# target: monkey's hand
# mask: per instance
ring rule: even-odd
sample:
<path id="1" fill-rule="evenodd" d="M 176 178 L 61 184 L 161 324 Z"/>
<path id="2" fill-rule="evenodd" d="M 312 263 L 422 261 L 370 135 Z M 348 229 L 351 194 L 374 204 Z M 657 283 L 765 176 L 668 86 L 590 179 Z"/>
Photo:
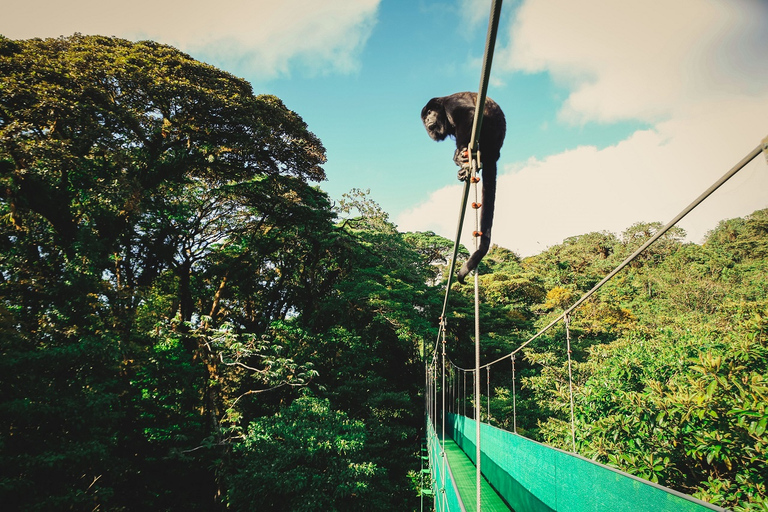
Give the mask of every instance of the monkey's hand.
<path id="1" fill-rule="evenodd" d="M 469 155 L 468 150 L 466 147 L 462 149 L 456 149 L 453 159 L 457 166 L 461 167 L 469 163 Z"/>
<path id="2" fill-rule="evenodd" d="M 458 179 L 461 181 L 465 181 L 470 177 L 471 173 L 471 168 L 469 160 L 469 153 L 467 147 L 462 149 L 457 149 L 454 154 L 454 162 L 461 168 L 458 172 Z"/>

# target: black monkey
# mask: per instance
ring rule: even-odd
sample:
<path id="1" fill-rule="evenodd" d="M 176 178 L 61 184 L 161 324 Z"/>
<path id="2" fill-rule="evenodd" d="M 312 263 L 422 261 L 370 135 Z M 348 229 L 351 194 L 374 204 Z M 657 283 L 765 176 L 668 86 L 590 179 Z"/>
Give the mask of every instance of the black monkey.
<path id="1" fill-rule="evenodd" d="M 480 261 L 489 250 L 495 203 L 497 170 L 497 163 L 506 132 L 505 116 L 497 103 L 486 97 L 483 114 L 479 143 L 480 158 L 482 165 L 482 200 L 480 226 L 481 233 L 479 247 L 464 264 L 458 274 L 458 282 L 463 283 L 466 275 L 477 267 Z M 472 92 L 460 92 L 448 96 L 433 98 L 422 109 L 421 118 L 430 137 L 436 141 L 441 141 L 450 136 L 455 136 L 457 150 L 454 154 L 454 161 L 460 167 L 468 160 L 465 151 L 470 144 L 477 94 Z M 468 179 L 468 172 L 463 168 L 459 172 L 459 180 Z"/>

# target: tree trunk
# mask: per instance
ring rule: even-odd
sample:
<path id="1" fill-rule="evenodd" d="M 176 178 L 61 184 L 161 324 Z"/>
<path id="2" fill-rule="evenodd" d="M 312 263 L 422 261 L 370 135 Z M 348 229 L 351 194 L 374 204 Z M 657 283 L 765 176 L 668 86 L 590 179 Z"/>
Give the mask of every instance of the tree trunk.
<path id="1" fill-rule="evenodd" d="M 223 277 L 215 293 L 212 306 L 209 315 L 211 319 L 211 323 L 216 325 L 215 318 L 218 312 L 220 302 L 222 294 L 225 288 L 228 278 L 228 273 L 223 276 Z"/>
<path id="2" fill-rule="evenodd" d="M 193 312 L 193 300 L 191 290 L 191 262 L 185 261 L 181 266 L 179 270 L 179 294 L 181 319 L 183 322 L 187 322 L 191 321 Z"/>

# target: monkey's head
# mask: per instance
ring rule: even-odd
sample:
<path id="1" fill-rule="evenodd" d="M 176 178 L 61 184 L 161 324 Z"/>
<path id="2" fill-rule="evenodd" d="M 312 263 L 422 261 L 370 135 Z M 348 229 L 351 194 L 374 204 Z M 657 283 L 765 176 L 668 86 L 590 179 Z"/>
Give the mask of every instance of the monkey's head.
<path id="1" fill-rule="evenodd" d="M 451 134 L 451 127 L 444 108 L 440 98 L 433 98 L 422 108 L 421 116 L 423 123 L 430 137 L 436 141 L 441 141 Z"/>

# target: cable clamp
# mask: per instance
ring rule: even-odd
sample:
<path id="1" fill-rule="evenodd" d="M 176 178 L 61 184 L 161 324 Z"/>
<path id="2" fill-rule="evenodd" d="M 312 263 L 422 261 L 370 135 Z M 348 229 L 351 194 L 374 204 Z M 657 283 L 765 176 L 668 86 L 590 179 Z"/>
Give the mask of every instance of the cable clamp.
<path id="1" fill-rule="evenodd" d="M 470 183 L 476 183 L 480 182 L 480 178 L 476 176 L 472 176 L 470 181 L 472 182 Z"/>
<path id="2" fill-rule="evenodd" d="M 473 234 L 474 237 L 481 237 L 483 233 L 481 232 L 483 231 L 474 231 Z"/>
<path id="3" fill-rule="evenodd" d="M 472 204 L 472 208 L 474 209 L 478 209 L 482 207 L 482 203 L 473 202 Z"/>

